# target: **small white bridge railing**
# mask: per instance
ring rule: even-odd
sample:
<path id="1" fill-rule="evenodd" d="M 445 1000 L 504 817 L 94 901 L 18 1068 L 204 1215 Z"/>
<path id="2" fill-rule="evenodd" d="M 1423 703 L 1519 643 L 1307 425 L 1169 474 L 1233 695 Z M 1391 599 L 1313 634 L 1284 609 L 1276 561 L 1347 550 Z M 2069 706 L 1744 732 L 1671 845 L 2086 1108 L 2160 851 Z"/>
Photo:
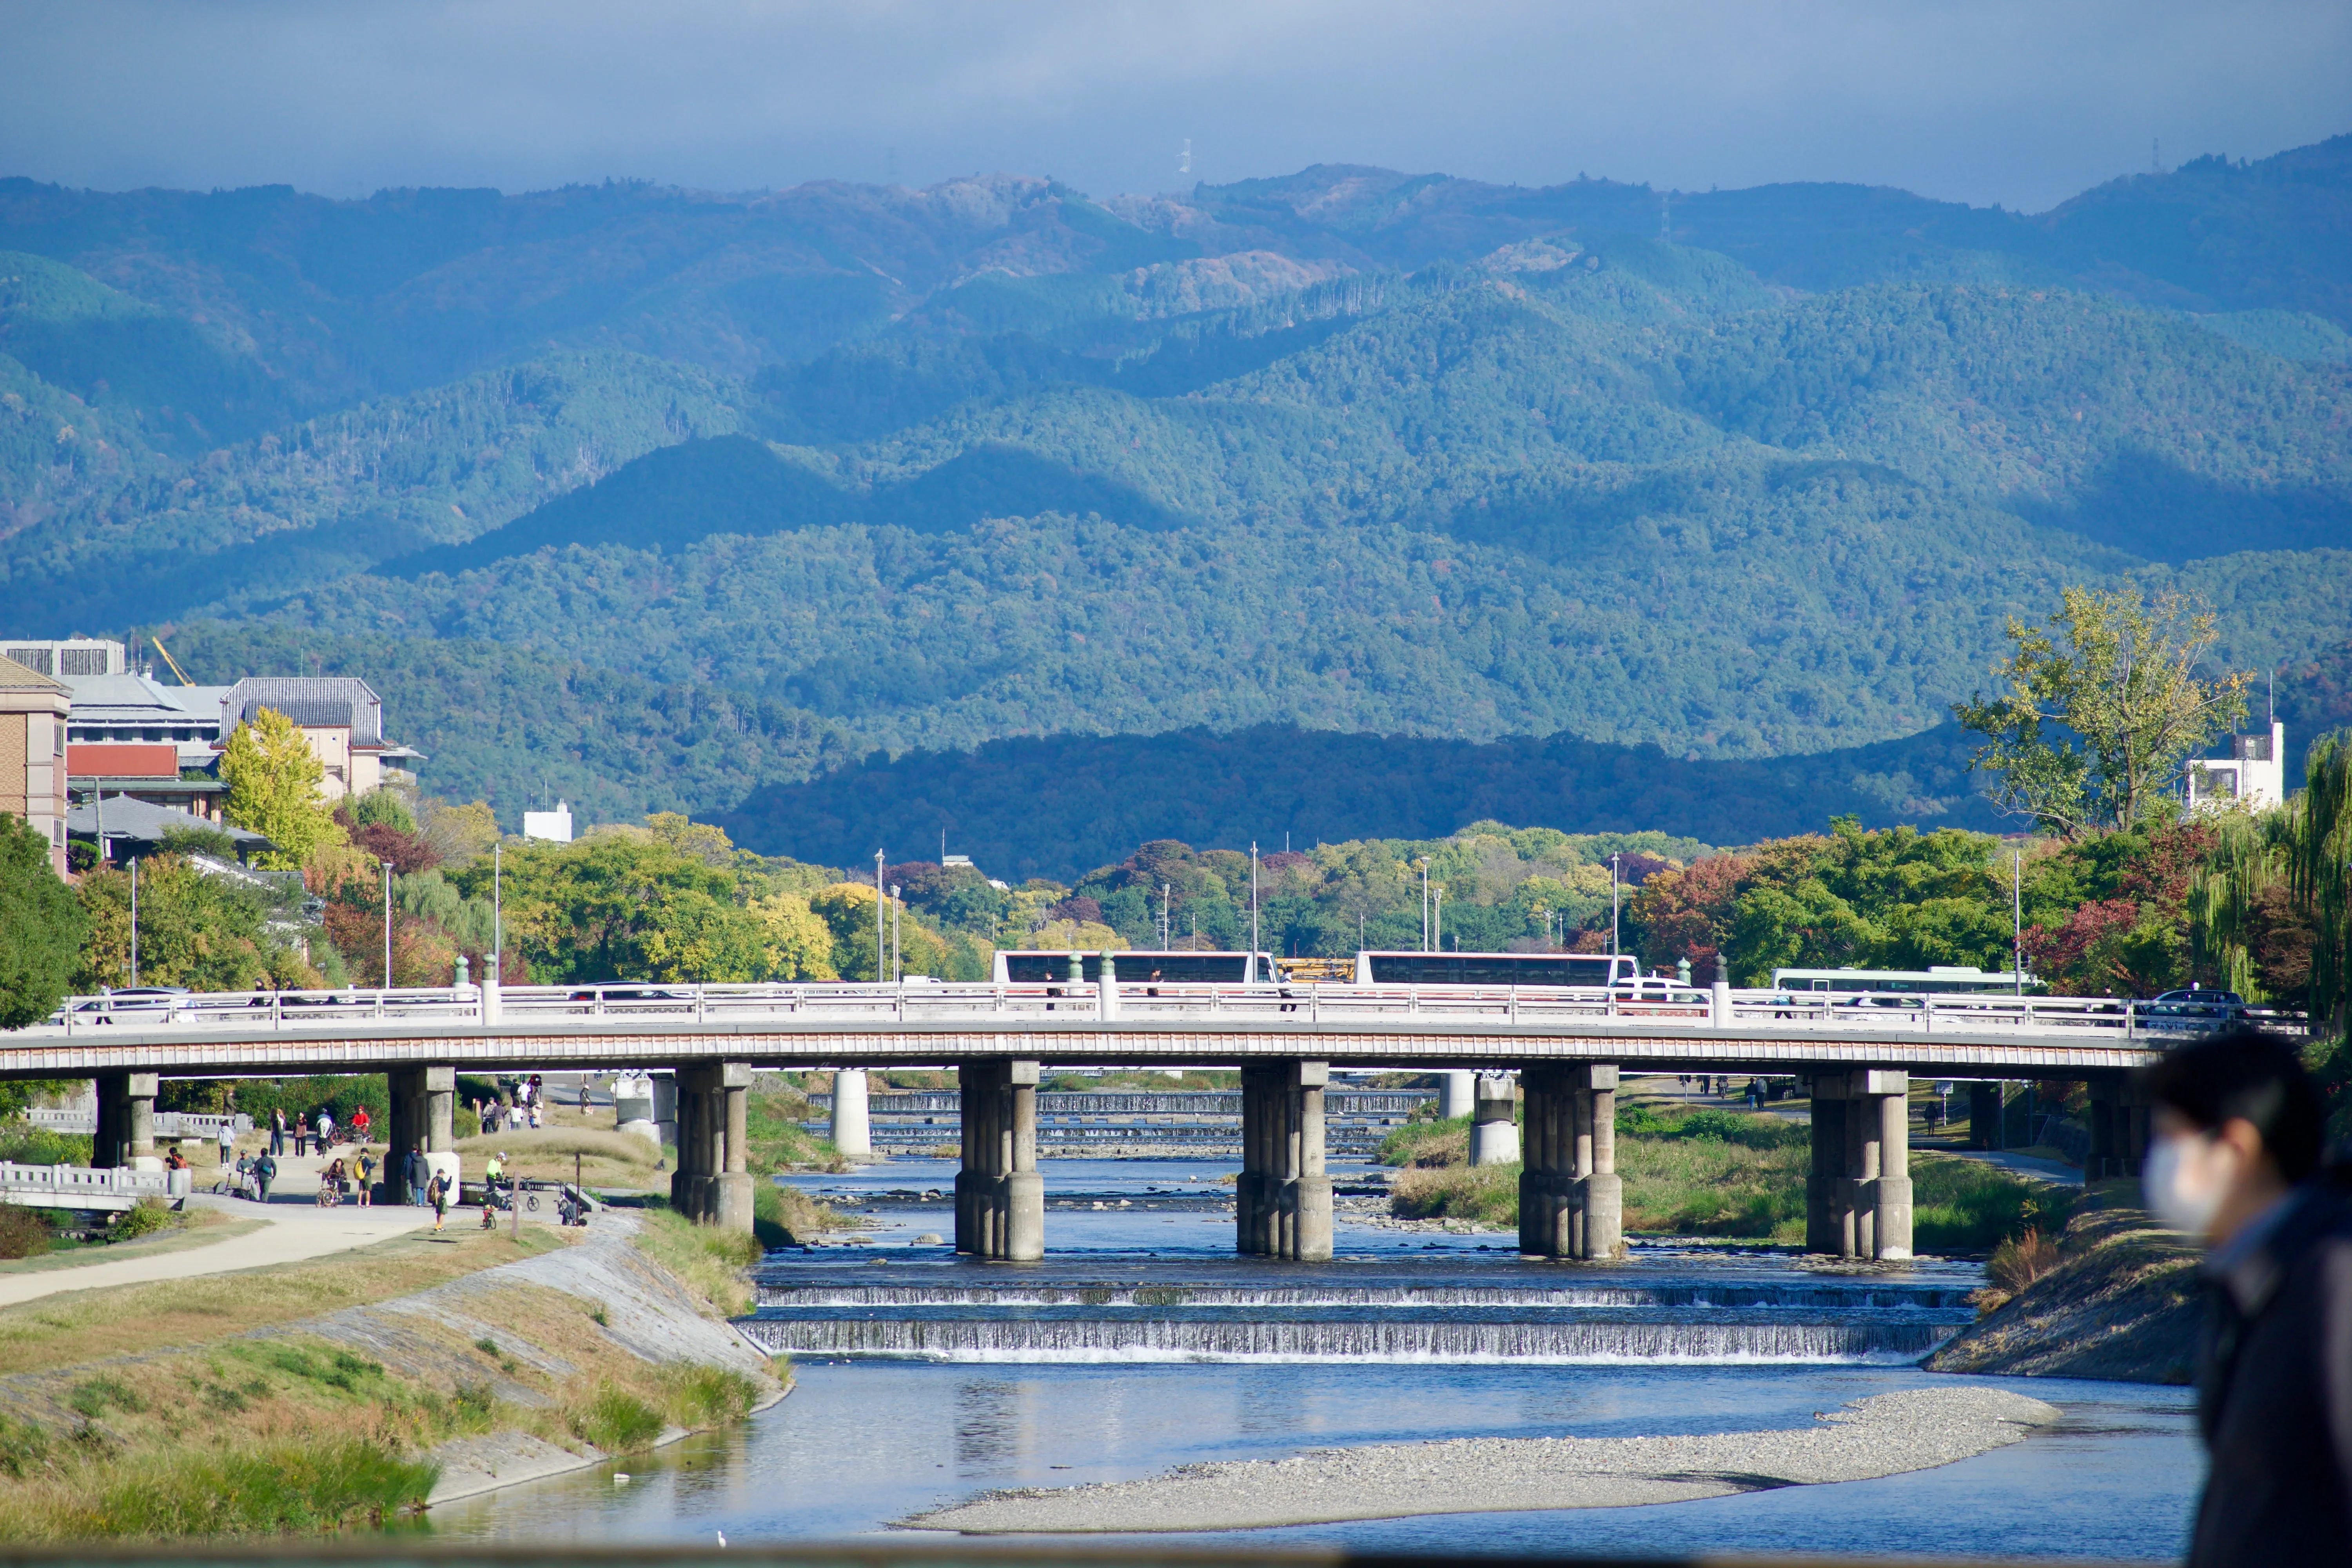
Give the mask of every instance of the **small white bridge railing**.
<path id="1" fill-rule="evenodd" d="M 168 1202 L 185 1197 L 192 1190 L 192 1173 L 183 1170 L 96 1169 L 68 1165 L 36 1165 L 0 1162 L 0 1201 L 28 1206 L 81 1211 L 126 1210 L 143 1198 L 155 1197 Z"/>

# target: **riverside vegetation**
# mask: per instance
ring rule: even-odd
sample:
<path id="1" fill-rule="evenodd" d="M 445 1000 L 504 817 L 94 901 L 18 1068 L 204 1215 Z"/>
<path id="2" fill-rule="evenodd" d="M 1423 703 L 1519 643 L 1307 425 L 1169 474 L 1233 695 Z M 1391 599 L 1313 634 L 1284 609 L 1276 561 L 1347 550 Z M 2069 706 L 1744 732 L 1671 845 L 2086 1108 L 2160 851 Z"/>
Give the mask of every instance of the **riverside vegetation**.
<path id="1" fill-rule="evenodd" d="M 1804 1185 L 1810 1164 L 1808 1127 L 1771 1115 L 1724 1110 L 1661 1107 L 1624 1095 L 1618 1101 L 1616 1162 L 1622 1182 L 1625 1232 L 1801 1243 L 1804 1237 Z M 1451 1218 L 1509 1230 L 1517 1225 L 1519 1163 L 1472 1167 L 1468 1163 L 1469 1119 L 1409 1121 L 1383 1141 L 1380 1159 L 1399 1168 L 1391 1178 L 1391 1212 L 1403 1218 Z M 2025 1233 L 2050 1205 L 2053 1188 L 1977 1163 L 1914 1152 L 1915 1243 L 1922 1252 L 1985 1253 Z"/>
<path id="2" fill-rule="evenodd" d="M 305 1323 L 407 1296 L 568 1244 L 564 1233 L 530 1226 L 517 1238 L 503 1230 L 406 1237 L 315 1263 L 54 1297 L 0 1312 L 0 1372 L 9 1405 L 0 1445 L 0 1532 L 18 1541 L 302 1533 L 389 1521 L 420 1509 L 438 1473 L 429 1451 L 450 1439 L 498 1431 L 527 1433 L 556 1445 L 624 1454 L 648 1447 L 665 1428 L 709 1426 L 741 1418 L 762 1391 L 745 1373 L 715 1365 L 647 1363 L 601 1333 L 604 1307 L 541 1285 L 501 1286 L 488 1303 L 513 1347 L 486 1336 L 469 1342 L 434 1313 L 401 1317 L 402 1352 L 378 1360 Z M 638 1244 L 712 1314 L 741 1310 L 740 1268 L 757 1247 L 658 1212 L 646 1215 Z M 566 1371 L 551 1373 L 540 1351 L 515 1352 L 529 1342 L 561 1346 Z"/>

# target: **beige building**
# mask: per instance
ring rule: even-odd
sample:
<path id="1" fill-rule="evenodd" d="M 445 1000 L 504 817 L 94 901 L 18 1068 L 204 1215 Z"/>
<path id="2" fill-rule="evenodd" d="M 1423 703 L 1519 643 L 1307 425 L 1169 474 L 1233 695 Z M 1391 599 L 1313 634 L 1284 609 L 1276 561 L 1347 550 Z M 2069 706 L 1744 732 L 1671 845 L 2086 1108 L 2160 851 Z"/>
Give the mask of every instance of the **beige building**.
<path id="1" fill-rule="evenodd" d="M 350 678 L 261 677 L 244 679 L 222 693 L 215 749 L 225 749 L 235 731 L 264 708 L 284 714 L 300 730 L 323 769 L 321 794 L 330 801 L 364 795 L 387 783 L 414 784 L 414 774 L 402 765 L 423 759 L 409 748 L 387 743 L 383 733 L 382 700 L 362 680 Z"/>
<path id="2" fill-rule="evenodd" d="M 0 656 L 0 811 L 20 818 L 49 842 L 52 868 L 61 879 L 66 874 L 67 768 L 66 736 L 71 697 L 66 685 L 26 665 Z"/>

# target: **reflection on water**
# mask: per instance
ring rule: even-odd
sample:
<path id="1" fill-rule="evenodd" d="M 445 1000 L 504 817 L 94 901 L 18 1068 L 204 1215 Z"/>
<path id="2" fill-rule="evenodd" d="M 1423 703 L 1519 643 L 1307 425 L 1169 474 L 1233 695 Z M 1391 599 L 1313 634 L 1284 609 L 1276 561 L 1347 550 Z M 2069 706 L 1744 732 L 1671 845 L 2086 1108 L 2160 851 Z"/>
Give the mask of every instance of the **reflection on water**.
<path id="1" fill-rule="evenodd" d="M 1283 1457 L 1304 1448 L 1471 1436 L 1612 1436 L 1782 1426 L 1874 1392 L 1949 1383 L 1906 1368 L 1621 1368 L 1209 1365 L 982 1367 L 897 1362 L 804 1365 L 794 1394 L 740 1430 L 693 1439 L 625 1465 L 632 1480 L 616 1487 L 609 1469 L 526 1486 L 434 1511 L 437 1533 L 530 1542 L 707 1540 L 719 1530 L 735 1544 L 859 1535 L 981 1489 L 1130 1479 L 1206 1459 Z M 1411 1551 L 1891 1551 L 2168 1559 L 2179 1553 L 2199 1474 L 2184 1390 L 2004 1379 L 2069 1411 L 2068 1423 L 2008 1448 L 1916 1475 L 1642 1509 L 1449 1516 L 1250 1532 L 1252 1540 Z"/>

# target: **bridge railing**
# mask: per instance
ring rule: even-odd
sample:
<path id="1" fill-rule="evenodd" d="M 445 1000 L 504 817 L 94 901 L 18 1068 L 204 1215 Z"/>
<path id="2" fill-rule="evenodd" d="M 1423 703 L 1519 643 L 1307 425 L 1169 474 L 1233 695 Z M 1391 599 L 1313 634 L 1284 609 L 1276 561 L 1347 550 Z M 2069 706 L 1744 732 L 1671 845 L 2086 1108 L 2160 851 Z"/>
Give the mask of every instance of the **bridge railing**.
<path id="1" fill-rule="evenodd" d="M 1979 994 L 1893 995 L 1733 990 L 1723 1017 L 1706 991 L 1517 986 L 1374 986 L 1117 983 L 1107 997 L 1099 984 L 869 984 L 531 986 L 503 987 L 490 1005 L 501 1027 L 593 1019 L 697 1024 L 804 1023 L 847 1027 L 1055 1020 L 1209 1021 L 1276 1026 L 1361 1023 L 1441 1025 L 1753 1026 L 1827 1034 L 1955 1033 L 2083 1036 L 2124 1042 L 2205 1032 L 2240 1016 L 2292 1033 L 2305 1028 L 2302 1014 L 2221 1005 L 2105 998 Z M 419 1023 L 483 1024 L 485 998 L 470 986 L 71 998 L 48 1022 L 15 1037 L 118 1027 L 205 1036 Z"/>
<path id="2" fill-rule="evenodd" d="M 30 1206 L 71 1209 L 126 1208 L 142 1197 L 170 1199 L 185 1196 L 191 1190 L 191 1175 L 185 1171 L 86 1168 L 69 1165 L 38 1165 L 0 1162 L 0 1200 Z"/>

